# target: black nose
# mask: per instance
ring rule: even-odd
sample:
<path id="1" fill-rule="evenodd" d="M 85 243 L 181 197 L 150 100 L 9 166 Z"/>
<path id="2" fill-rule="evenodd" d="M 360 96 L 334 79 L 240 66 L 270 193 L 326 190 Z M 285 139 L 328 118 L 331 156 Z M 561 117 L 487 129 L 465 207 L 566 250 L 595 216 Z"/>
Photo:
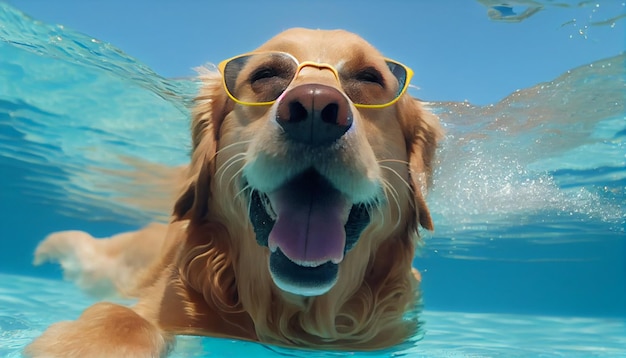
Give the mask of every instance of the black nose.
<path id="1" fill-rule="evenodd" d="M 347 100 L 340 91 L 332 87 L 318 84 L 304 84 L 289 90 L 280 100 L 278 104 L 276 119 L 290 139 L 309 145 L 320 145 L 332 143 L 345 134 L 352 124 L 353 120 L 351 111 Z"/>

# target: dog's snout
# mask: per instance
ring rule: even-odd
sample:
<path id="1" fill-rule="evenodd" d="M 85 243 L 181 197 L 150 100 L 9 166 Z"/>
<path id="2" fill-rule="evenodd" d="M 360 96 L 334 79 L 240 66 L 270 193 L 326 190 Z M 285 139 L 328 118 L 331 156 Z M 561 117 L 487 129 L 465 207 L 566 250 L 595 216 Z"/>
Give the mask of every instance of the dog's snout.
<path id="1" fill-rule="evenodd" d="M 346 97 L 338 90 L 329 86 L 318 84 L 304 84 L 290 90 L 280 99 L 277 109 L 276 119 L 290 139 L 306 144 L 319 145 L 331 143 L 343 136 L 353 123 L 352 113 Z"/>

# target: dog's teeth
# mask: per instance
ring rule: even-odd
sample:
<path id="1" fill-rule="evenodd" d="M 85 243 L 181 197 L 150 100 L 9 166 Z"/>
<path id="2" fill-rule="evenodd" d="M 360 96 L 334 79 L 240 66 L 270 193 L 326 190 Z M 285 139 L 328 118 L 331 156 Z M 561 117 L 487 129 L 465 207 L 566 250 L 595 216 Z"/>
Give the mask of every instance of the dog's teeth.
<path id="1" fill-rule="evenodd" d="M 328 261 L 312 261 L 296 260 L 292 260 L 292 262 L 293 262 L 300 266 L 305 267 L 309 267 L 314 268 L 312 267 L 317 267 L 327 262 Z"/>
<path id="2" fill-rule="evenodd" d="M 265 210 L 268 215 L 272 220 L 276 220 L 277 216 L 272 206 L 268 196 L 265 194 L 261 194 L 260 196 L 262 204 L 263 205 Z"/>

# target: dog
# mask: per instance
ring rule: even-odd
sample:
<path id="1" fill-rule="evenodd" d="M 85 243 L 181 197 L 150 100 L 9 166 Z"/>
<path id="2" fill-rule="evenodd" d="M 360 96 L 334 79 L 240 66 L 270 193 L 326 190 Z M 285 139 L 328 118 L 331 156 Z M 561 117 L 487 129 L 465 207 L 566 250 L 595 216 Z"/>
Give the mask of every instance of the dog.
<path id="1" fill-rule="evenodd" d="M 68 277 L 97 295 L 110 290 L 139 299 L 133 307 L 104 302 L 88 307 L 77 320 L 53 324 L 24 350 L 28 357 L 163 357 L 172 349 L 175 335 L 195 335 L 233 338 L 299 348 L 351 350 L 375 350 L 401 343 L 417 332 L 420 300 L 419 274 L 411 265 L 420 240 L 419 227 L 433 231 L 433 223 L 424 198 L 429 185 L 437 143 L 443 132 L 436 116 L 424 109 L 422 103 L 406 93 L 413 72 L 408 67 L 386 58 L 359 36 L 343 30 L 315 30 L 296 28 L 282 32 L 252 52 L 221 62 L 217 71 L 201 70 L 202 85 L 192 112 L 192 153 L 169 225 L 153 224 L 138 231 L 98 241 L 84 232 L 71 231 L 52 234 L 37 248 L 35 262 L 60 261 Z"/>

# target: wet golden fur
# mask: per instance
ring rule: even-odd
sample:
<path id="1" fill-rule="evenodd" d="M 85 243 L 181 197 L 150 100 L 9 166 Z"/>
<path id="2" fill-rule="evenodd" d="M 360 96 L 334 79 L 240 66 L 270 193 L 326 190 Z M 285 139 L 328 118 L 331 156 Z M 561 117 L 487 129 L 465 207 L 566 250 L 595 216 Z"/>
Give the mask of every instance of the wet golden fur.
<path id="1" fill-rule="evenodd" d="M 133 308 L 100 302 L 86 310 L 78 320 L 54 324 L 25 350 L 27 355 L 37 357 L 123 356 L 128 357 L 165 356 L 172 345 L 174 335 L 187 334 L 228 337 L 299 347 L 366 350 L 387 347 L 401 342 L 415 332 L 418 317 L 403 318 L 419 300 L 419 284 L 412 266 L 420 225 L 429 230 L 433 225 L 423 195 L 428 184 L 437 140 L 441 134 L 437 119 L 423 109 L 418 101 L 405 94 L 395 105 L 381 109 L 353 110 L 359 128 L 353 144 L 354 154 L 345 154 L 347 162 L 358 172 L 382 182 L 386 204 L 373 209 L 371 222 L 340 265 L 338 282 L 323 296 L 303 297 L 281 291 L 273 282 L 268 269 L 268 249 L 257 244 L 247 213 L 247 199 L 238 184 L 244 165 L 254 160 L 257 151 L 281 151 L 278 145 L 267 138 L 268 109 L 264 107 L 246 107 L 232 104 L 223 90 L 219 73 L 204 70 L 201 76 L 203 83 L 193 111 L 192 130 L 192 158 L 169 225 L 154 226 L 107 240 L 76 239 L 76 232 L 55 233 L 43 242 L 36 253 L 37 261 L 56 260 L 76 271 L 71 277 L 80 283 L 80 269 L 91 263 L 88 271 L 109 280 L 118 292 L 140 298 Z M 290 52 L 302 59 L 327 56 L 323 61 L 331 63 L 350 56 L 381 57 L 376 50 L 357 36 L 343 31 L 328 32 L 293 29 L 279 35 L 260 48 Z M 340 88 L 324 74 L 304 72 L 295 81 L 325 83 Z M 155 252 L 126 267 L 110 263 L 132 261 L 137 252 Z M 106 252 L 110 260 L 100 264 L 92 258 Z M 119 280 L 120 270 L 124 270 L 124 280 Z"/>

